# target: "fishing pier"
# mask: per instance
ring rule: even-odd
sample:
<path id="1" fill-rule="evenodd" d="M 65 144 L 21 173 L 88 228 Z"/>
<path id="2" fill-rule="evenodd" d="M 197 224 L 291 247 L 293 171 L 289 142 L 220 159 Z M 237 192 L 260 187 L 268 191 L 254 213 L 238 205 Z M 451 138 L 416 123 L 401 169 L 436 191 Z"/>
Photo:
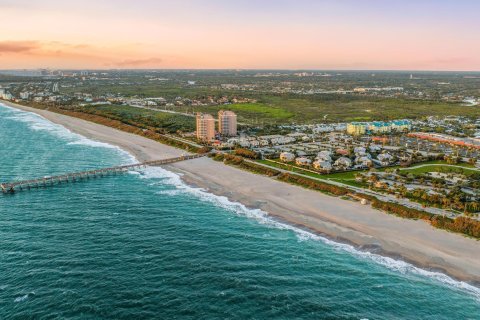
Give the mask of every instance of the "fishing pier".
<path id="1" fill-rule="evenodd" d="M 200 154 L 195 154 L 193 155 L 187 155 L 178 157 L 132 164 L 111 167 L 63 174 L 54 176 L 45 176 L 41 178 L 20 181 L 8 182 L 0 184 L 1 191 L 5 194 L 12 193 L 23 190 L 29 190 L 33 188 L 41 188 L 51 186 L 58 184 L 73 182 L 83 180 L 128 172 L 129 171 L 142 169 L 148 166 L 157 166 L 169 164 L 177 162 L 199 158 L 206 155 Z"/>

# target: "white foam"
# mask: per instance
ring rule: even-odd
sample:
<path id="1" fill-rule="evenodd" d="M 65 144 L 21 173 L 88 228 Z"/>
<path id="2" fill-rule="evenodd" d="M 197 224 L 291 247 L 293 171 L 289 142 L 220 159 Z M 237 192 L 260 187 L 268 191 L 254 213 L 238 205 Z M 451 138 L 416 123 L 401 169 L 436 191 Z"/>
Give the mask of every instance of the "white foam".
<path id="1" fill-rule="evenodd" d="M 32 292 L 28 293 L 22 296 L 20 296 L 14 299 L 14 302 L 19 303 L 17 302 L 22 302 L 26 300 L 31 296 L 29 295 L 35 295 L 35 292 Z"/>
<path id="2" fill-rule="evenodd" d="M 139 161 L 134 156 L 121 148 L 117 146 L 106 143 L 93 140 L 87 138 L 83 136 L 72 133 L 73 134 L 79 137 L 77 141 L 69 142 L 68 145 L 81 145 L 100 148 L 104 148 L 115 149 L 125 160 L 126 164 L 131 164 L 136 163 Z"/>
<path id="3" fill-rule="evenodd" d="M 395 259 L 366 251 L 359 250 L 350 244 L 339 243 L 305 230 L 277 221 L 271 217 L 266 212 L 259 209 L 250 209 L 240 203 L 231 201 L 227 198 L 223 196 L 217 196 L 207 192 L 201 188 L 195 188 L 187 185 L 181 180 L 181 176 L 177 174 L 159 167 L 148 167 L 140 177 L 144 179 L 162 179 L 162 183 L 176 187 L 173 193 L 172 190 L 162 191 L 158 194 L 167 195 L 175 195 L 180 192 L 184 192 L 193 195 L 199 199 L 213 204 L 224 209 L 252 218 L 262 224 L 284 230 L 294 231 L 300 241 L 313 240 L 322 242 L 334 248 L 374 262 L 405 275 L 410 274 L 418 275 L 432 279 L 447 285 L 461 290 L 467 292 L 480 301 L 480 288 L 474 286 L 462 281 L 457 281 L 442 273 L 422 269 L 404 261 Z"/>
<path id="4" fill-rule="evenodd" d="M 14 299 L 14 302 L 21 302 L 26 300 L 27 298 L 28 300 L 28 294 L 21 296 Z"/>
<path id="5" fill-rule="evenodd" d="M 74 133 L 62 125 L 56 124 L 43 117 L 40 115 L 34 113 L 13 108 L 0 103 L 0 106 L 12 111 L 13 114 L 4 118 L 26 123 L 33 131 L 46 131 L 66 141 L 68 145 L 83 145 L 93 147 L 114 149 L 129 163 L 134 163 L 138 162 L 134 156 L 117 146 L 89 139 L 79 134 Z"/>
<path id="6" fill-rule="evenodd" d="M 172 196 L 180 194 L 182 192 L 179 190 L 163 190 L 156 193 L 159 194 L 164 195 L 168 195 Z"/>

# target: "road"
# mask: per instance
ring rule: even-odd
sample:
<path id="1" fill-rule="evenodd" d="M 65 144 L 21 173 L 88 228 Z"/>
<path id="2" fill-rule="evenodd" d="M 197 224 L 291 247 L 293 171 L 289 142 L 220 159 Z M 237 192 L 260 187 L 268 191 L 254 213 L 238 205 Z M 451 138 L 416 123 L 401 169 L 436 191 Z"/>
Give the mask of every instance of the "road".
<path id="1" fill-rule="evenodd" d="M 161 134 L 164 136 L 174 140 L 188 144 L 195 147 L 200 148 L 204 147 L 204 146 L 187 139 L 179 137 L 169 134 Z"/>
<path id="2" fill-rule="evenodd" d="M 175 114 L 191 117 L 195 117 L 197 115 L 193 114 L 187 113 L 170 110 L 156 108 L 150 107 L 145 106 L 137 105 L 130 104 L 129 106 L 137 108 L 145 109 L 154 111 L 166 113 Z"/>
<path id="3" fill-rule="evenodd" d="M 424 207 L 420 204 L 409 200 L 404 198 L 398 199 L 392 195 L 384 194 L 374 191 L 349 185 L 339 182 L 327 179 L 322 179 L 283 169 L 278 168 L 254 161 L 245 159 L 245 161 L 271 169 L 277 170 L 283 173 L 294 174 L 306 178 L 333 185 L 351 190 L 378 198 L 379 200 L 399 204 L 411 208 L 418 210 L 427 212 L 432 214 L 446 216 L 455 219 L 456 215 L 446 210 L 432 207 Z"/>
<path id="4" fill-rule="evenodd" d="M 422 165 L 413 166 L 415 167 L 400 168 L 400 170 L 408 170 L 425 167 L 432 166 L 438 166 L 451 167 L 469 170 L 476 171 L 480 172 L 480 168 L 470 167 L 465 167 L 457 165 L 439 164 L 420 164 Z"/>

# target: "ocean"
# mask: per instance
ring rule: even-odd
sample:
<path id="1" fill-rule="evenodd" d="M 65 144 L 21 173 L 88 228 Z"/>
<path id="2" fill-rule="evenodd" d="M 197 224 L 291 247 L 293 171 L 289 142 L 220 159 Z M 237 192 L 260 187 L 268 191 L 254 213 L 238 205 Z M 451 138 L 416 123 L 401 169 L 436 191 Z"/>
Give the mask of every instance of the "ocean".
<path id="1" fill-rule="evenodd" d="M 422 270 L 404 262 L 356 250 L 352 246 L 332 241 L 274 220 L 260 210 L 252 210 L 241 205 L 184 184 L 178 175 L 162 168 L 148 168 L 143 171 L 5 195 L 0 194 L 0 319 L 480 319 L 480 289 L 439 273 Z M 0 181 L 10 181 L 136 162 L 132 156 L 116 147 L 82 137 L 37 115 L 0 105 Z"/>

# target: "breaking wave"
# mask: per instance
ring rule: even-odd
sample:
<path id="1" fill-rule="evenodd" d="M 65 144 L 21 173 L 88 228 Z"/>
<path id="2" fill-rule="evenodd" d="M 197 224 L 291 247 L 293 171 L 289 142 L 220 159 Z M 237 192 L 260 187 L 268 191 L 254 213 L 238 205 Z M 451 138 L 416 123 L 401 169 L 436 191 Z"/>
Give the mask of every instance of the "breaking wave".
<path id="1" fill-rule="evenodd" d="M 201 188 L 192 187 L 184 183 L 181 178 L 181 175 L 159 167 L 148 167 L 139 177 L 143 179 L 161 179 L 163 183 L 174 187 L 176 189 L 161 191 L 156 194 L 175 196 L 181 193 L 187 193 L 196 197 L 202 201 L 208 202 L 216 206 L 235 213 L 251 218 L 264 225 L 284 230 L 293 231 L 300 241 L 312 240 L 316 241 L 320 241 L 336 249 L 379 264 L 389 269 L 402 274 L 409 274 L 418 275 L 432 279 L 444 284 L 467 292 L 480 301 L 480 288 L 474 286 L 462 281 L 458 281 L 442 273 L 422 269 L 404 261 L 395 259 L 370 252 L 360 250 L 351 245 L 333 241 L 327 238 L 288 224 L 275 220 L 264 211 L 260 209 L 250 209 L 240 203 L 231 201 L 226 197 L 222 196 L 218 196 L 208 192 Z"/>
<path id="2" fill-rule="evenodd" d="M 98 148 L 104 148 L 113 149 L 119 153 L 128 163 L 133 163 L 137 162 L 135 157 L 129 153 L 117 146 L 102 142 L 93 140 L 71 131 L 63 126 L 52 122 L 40 115 L 34 113 L 13 108 L 0 103 L 0 106 L 10 111 L 5 118 L 26 123 L 31 130 L 48 132 L 66 141 L 68 145 L 80 145 Z"/>

